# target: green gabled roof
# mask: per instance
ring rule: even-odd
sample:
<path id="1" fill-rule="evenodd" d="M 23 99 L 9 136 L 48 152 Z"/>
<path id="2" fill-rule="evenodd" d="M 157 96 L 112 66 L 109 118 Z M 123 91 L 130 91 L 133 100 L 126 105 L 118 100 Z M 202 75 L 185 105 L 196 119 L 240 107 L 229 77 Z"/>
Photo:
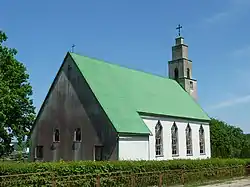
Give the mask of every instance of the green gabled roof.
<path id="1" fill-rule="evenodd" d="M 138 112 L 184 118 L 188 118 L 196 120 L 208 121 L 210 119 L 202 109 L 180 85 L 176 81 L 166 78 L 130 69 L 91 58 L 72 53 L 70 54 L 98 100 L 100 104 L 113 124 L 118 133 L 137 133 L 146 134 L 150 133 L 149 128 L 145 125 Z"/>

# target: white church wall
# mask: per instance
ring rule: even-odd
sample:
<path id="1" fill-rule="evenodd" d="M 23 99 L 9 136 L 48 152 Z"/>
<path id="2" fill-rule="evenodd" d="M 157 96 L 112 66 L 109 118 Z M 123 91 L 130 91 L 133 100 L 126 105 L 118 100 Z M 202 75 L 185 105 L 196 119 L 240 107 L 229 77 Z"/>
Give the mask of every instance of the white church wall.
<path id="1" fill-rule="evenodd" d="M 149 143 L 148 136 L 120 136 L 119 139 L 119 149 L 118 147 L 119 153 L 119 160 L 149 160 L 149 153 L 148 149 Z"/>
<path id="2" fill-rule="evenodd" d="M 210 131 L 208 123 L 198 123 L 193 121 L 187 121 L 178 119 L 164 118 L 143 117 L 143 119 L 145 123 L 152 133 L 149 138 L 149 156 L 150 160 L 158 160 L 181 159 L 204 159 L 209 158 L 211 157 L 210 138 Z M 163 155 L 161 156 L 156 156 L 155 149 L 155 127 L 158 121 L 159 119 L 163 128 Z M 172 156 L 172 147 L 171 132 L 171 128 L 174 122 L 177 126 L 178 130 L 178 142 L 179 152 L 178 156 Z M 186 134 L 185 132 L 188 122 L 192 130 L 192 151 L 194 153 L 190 156 L 186 154 Z M 202 124 L 204 130 L 205 138 L 205 154 L 200 154 L 199 137 L 199 129 L 201 124 Z"/>

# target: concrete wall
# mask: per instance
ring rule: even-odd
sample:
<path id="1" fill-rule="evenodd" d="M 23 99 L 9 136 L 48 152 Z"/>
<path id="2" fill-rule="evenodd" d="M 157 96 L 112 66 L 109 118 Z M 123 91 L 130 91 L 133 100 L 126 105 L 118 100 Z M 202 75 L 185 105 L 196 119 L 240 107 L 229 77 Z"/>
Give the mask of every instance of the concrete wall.
<path id="1" fill-rule="evenodd" d="M 158 160 L 181 159 L 204 159 L 209 158 L 211 157 L 210 140 L 210 134 L 209 125 L 205 123 L 202 123 L 177 119 L 166 118 L 146 117 L 144 115 L 143 119 L 145 123 L 148 127 L 152 133 L 152 134 L 149 138 L 149 142 L 150 160 Z M 157 157 L 156 158 L 155 151 L 155 127 L 158 121 L 159 119 L 163 128 L 163 156 Z M 178 128 L 178 135 L 179 151 L 179 155 L 177 156 L 172 156 L 172 149 L 171 132 L 171 128 L 174 122 L 175 122 Z M 186 129 L 188 122 L 192 130 L 192 138 L 193 152 L 192 156 L 187 156 L 186 151 L 186 138 L 185 129 Z M 199 141 L 199 129 L 201 124 L 202 124 L 205 132 L 205 154 L 200 154 Z"/>
<path id="2" fill-rule="evenodd" d="M 189 68 L 190 72 L 190 77 L 192 80 L 192 62 L 190 60 L 182 58 L 183 59 L 180 59 L 169 61 L 168 65 L 169 71 L 169 78 L 174 79 L 175 72 L 174 74 L 175 68 L 179 69 L 178 70 L 179 76 L 179 78 L 187 78 L 187 68 Z"/>
<path id="3" fill-rule="evenodd" d="M 180 83 L 186 86 L 184 86 L 184 87 L 187 92 L 196 100 L 198 100 L 197 86 L 197 82 L 196 80 L 188 79 L 183 79 L 179 81 L 181 82 Z M 191 88 L 191 81 L 193 85 L 193 88 Z"/>
<path id="4" fill-rule="evenodd" d="M 150 157 L 149 152 L 149 137 L 147 136 L 120 136 L 119 139 L 119 160 L 149 160 Z"/>
<path id="5" fill-rule="evenodd" d="M 197 81 L 193 79 L 192 65 L 192 61 L 188 60 L 188 46 L 184 44 L 180 44 L 183 43 L 183 38 L 179 38 L 181 37 L 177 38 L 176 39 L 176 45 L 172 47 L 172 60 L 168 62 L 169 76 L 169 78 L 174 79 L 175 77 L 175 72 L 174 74 L 176 67 L 178 70 L 179 77 L 178 81 L 181 86 L 196 100 L 197 100 Z M 194 83 L 193 84 L 193 89 L 190 89 L 190 82 Z M 189 69 L 190 78 L 187 74 L 187 69 Z"/>
<path id="6" fill-rule="evenodd" d="M 184 77 L 184 68 L 183 59 L 181 59 L 179 60 L 169 61 L 168 64 L 168 72 L 169 78 L 174 79 L 175 77 L 175 68 L 179 69 L 178 70 L 178 72 L 179 78 Z"/>
<path id="7" fill-rule="evenodd" d="M 174 60 L 183 58 L 188 59 L 188 46 L 184 44 L 180 45 L 177 45 L 172 47 L 172 60 Z"/>

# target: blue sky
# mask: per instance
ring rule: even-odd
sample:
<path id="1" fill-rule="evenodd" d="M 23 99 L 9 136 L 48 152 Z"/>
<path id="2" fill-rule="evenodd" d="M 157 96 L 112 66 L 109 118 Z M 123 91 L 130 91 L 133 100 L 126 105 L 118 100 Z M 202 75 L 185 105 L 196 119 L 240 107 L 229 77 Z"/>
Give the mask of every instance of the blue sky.
<path id="1" fill-rule="evenodd" d="M 101 1 L 85 0 L 68 1 L 64 0 L 52 0 L 35 1 L 31 0 L 21 1 L 2 0 L 1 4 L 0 19 L 0 29 L 4 30 L 9 38 L 6 45 L 17 48 L 18 52 L 17 58 L 25 64 L 30 75 L 30 79 L 34 92 L 34 105 L 39 109 L 66 53 L 74 42 L 76 46 L 75 52 L 119 64 L 127 67 L 161 75 L 166 75 L 167 64 L 171 57 L 171 48 L 177 33 L 175 29 L 179 23 L 183 25 L 183 34 L 185 41 L 189 46 L 189 57 L 193 62 L 193 75 L 198 81 L 198 90 L 199 102 L 209 115 L 224 120 L 229 123 L 240 127 L 246 132 L 250 132 L 250 83 L 247 82 L 250 78 L 250 0 L 217 0 L 203 1 L 191 0 L 187 1 L 165 0 L 152 1 L 142 0 L 128 0 L 124 1 L 110 0 Z"/>

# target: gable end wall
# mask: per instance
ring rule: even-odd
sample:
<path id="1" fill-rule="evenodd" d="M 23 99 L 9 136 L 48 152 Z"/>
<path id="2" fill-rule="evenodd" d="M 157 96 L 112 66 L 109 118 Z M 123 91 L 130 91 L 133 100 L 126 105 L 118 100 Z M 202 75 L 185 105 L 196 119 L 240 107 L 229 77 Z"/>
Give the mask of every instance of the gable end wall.
<path id="1" fill-rule="evenodd" d="M 30 159 L 34 160 L 35 153 L 34 153 L 36 145 L 40 145 L 44 146 L 44 161 L 50 161 L 62 159 L 65 160 L 94 160 L 94 145 L 103 145 L 104 147 L 103 153 L 104 159 L 111 160 L 117 159 L 116 137 L 116 133 L 112 125 L 97 101 L 87 83 L 79 71 L 77 67 L 69 55 L 67 55 L 63 64 L 47 97 L 40 111 L 32 133 L 31 140 Z M 82 141 L 79 143 L 74 143 L 73 139 L 74 135 L 74 129 L 81 127 L 82 135 Z M 60 128 L 60 143 L 53 143 L 53 128 Z"/>

